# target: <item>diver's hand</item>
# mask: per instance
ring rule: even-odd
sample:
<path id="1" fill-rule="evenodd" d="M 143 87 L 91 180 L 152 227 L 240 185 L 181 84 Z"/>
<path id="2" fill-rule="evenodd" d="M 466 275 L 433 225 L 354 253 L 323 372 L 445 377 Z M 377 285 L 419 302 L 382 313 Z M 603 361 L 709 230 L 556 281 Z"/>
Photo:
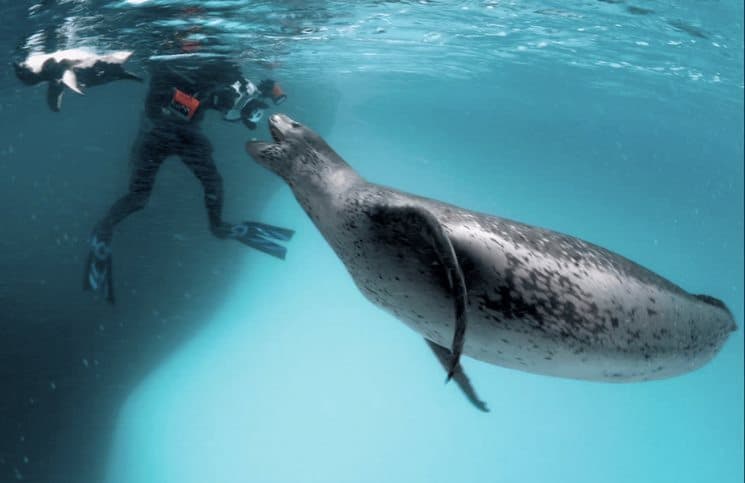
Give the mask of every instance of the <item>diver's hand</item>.
<path id="1" fill-rule="evenodd" d="M 287 96 L 283 91 L 279 83 L 271 79 L 266 79 L 261 81 L 258 88 L 263 98 L 271 98 L 274 104 L 274 105 L 278 105 L 286 100 Z"/>
<path id="2" fill-rule="evenodd" d="M 270 97 L 275 84 L 275 81 L 271 79 L 264 79 L 258 84 L 258 89 L 263 97 Z"/>
<path id="3" fill-rule="evenodd" d="M 244 124 L 251 130 L 255 129 L 258 122 L 263 118 L 264 110 L 269 106 L 262 101 L 257 99 L 252 99 L 241 112 L 241 117 Z"/>

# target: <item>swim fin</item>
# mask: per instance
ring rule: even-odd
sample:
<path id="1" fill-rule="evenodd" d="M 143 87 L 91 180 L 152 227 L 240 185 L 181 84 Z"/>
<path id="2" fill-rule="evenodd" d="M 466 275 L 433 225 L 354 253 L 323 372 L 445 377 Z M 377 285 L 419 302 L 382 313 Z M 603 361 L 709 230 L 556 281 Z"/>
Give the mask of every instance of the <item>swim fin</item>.
<path id="1" fill-rule="evenodd" d="M 90 250 L 86 266 L 83 284 L 84 289 L 99 293 L 106 300 L 113 305 L 114 299 L 112 268 L 112 254 L 109 241 L 102 239 L 99 235 L 95 234 L 91 237 L 90 244 Z"/>
<path id="2" fill-rule="evenodd" d="M 232 226 L 230 232 L 229 237 L 238 240 L 246 245 L 275 257 L 284 260 L 286 255 L 287 248 L 271 240 L 282 241 L 289 241 L 294 234 L 293 230 L 256 222 L 244 222 Z"/>

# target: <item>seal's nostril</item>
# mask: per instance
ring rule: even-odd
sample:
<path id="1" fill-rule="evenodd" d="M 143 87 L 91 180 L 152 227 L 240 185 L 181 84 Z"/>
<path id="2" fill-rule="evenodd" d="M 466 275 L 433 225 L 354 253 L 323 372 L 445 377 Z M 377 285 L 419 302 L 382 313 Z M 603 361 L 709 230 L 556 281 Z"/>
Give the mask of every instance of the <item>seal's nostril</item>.
<path id="1" fill-rule="evenodd" d="M 280 119 L 279 115 L 275 114 L 274 113 L 271 117 L 271 121 L 275 123 L 279 122 L 280 120 Z"/>

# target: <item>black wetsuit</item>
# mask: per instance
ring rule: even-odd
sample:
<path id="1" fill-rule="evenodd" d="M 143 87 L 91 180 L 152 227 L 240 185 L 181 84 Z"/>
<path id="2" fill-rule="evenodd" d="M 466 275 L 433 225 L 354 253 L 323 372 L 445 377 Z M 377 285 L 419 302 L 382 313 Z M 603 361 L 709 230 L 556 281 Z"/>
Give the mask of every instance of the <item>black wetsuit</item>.
<path id="1" fill-rule="evenodd" d="M 97 225 L 95 232 L 103 241 L 110 242 L 115 225 L 134 212 L 144 208 L 150 196 L 157 173 L 162 163 L 168 156 L 177 155 L 200 181 L 203 187 L 211 231 L 216 237 L 224 238 L 230 234 L 231 225 L 222 221 L 223 193 L 223 182 L 212 157 L 212 144 L 200 130 L 200 124 L 208 108 L 226 112 L 233 106 L 233 102 L 238 95 L 232 85 L 245 79 L 237 65 L 223 58 L 207 58 L 196 61 L 192 58 L 172 60 L 152 61 L 150 68 L 151 78 L 145 105 L 146 118 L 132 150 L 132 170 L 128 193 L 115 202 L 105 217 Z M 247 118 L 251 112 L 268 107 L 257 97 L 249 102 L 241 111 L 241 121 L 251 130 L 257 126 Z M 185 98 L 189 104 L 198 100 L 198 106 L 189 118 L 183 113 L 189 110 L 178 101 Z"/>
<path id="2" fill-rule="evenodd" d="M 293 230 L 254 221 L 245 221 L 233 224 L 222 221 L 223 193 L 222 180 L 213 160 L 211 143 L 201 132 L 199 127 L 207 109 L 215 109 L 226 114 L 226 119 L 241 121 L 250 129 L 255 129 L 258 116 L 267 106 L 260 98 L 270 97 L 276 104 L 285 98 L 275 81 L 264 80 L 257 87 L 244 78 L 238 66 L 224 58 L 188 58 L 154 61 L 150 67 L 151 77 L 140 134 L 133 147 L 131 162 L 133 166 L 128 193 L 115 202 L 107 214 L 96 226 L 89 242 L 90 248 L 84 280 L 84 288 L 101 293 L 109 302 L 114 303 L 111 242 L 114 227 L 131 213 L 143 209 L 150 196 L 158 170 L 167 156 L 178 155 L 202 183 L 212 233 L 219 238 L 230 238 L 277 258 L 284 259 L 287 249 L 277 242 L 289 241 L 294 234 Z"/>

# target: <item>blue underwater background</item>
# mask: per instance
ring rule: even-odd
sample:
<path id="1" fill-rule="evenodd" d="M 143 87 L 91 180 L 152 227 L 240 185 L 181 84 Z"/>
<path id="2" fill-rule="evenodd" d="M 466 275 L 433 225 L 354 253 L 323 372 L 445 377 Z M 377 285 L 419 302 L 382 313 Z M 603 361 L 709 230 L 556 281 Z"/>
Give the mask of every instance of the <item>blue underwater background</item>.
<path id="1" fill-rule="evenodd" d="M 181 2 L 152 0 L 105 2 L 0 2 L 6 15 L 0 45 L 9 62 L 0 74 L 0 234 L 0 481 L 143 483 L 252 482 L 407 482 L 733 483 L 743 481 L 743 190 L 743 3 L 718 1 L 424 2 Z M 740 326 L 709 365 L 680 377 L 636 384 L 610 384 L 558 379 L 505 369 L 465 358 L 463 365 L 491 413 L 474 411 L 454 384 L 444 384 L 445 373 L 417 334 L 364 299 L 343 266 L 281 180 L 252 161 L 242 147 L 248 138 L 270 139 L 265 123 L 252 133 L 211 113 L 203 124 L 225 183 L 226 219 L 255 219 L 297 230 L 284 262 L 209 235 L 200 184 L 176 158 L 165 162 L 148 206 L 118 226 L 113 245 L 117 304 L 113 307 L 80 289 L 88 236 L 95 222 L 127 187 L 129 150 L 137 131 L 147 84 L 119 82 L 92 88 L 83 97 L 66 92 L 61 113 L 47 110 L 44 86 L 26 87 L 16 79 L 9 63 L 24 40 L 40 32 L 57 37 L 57 47 L 86 45 L 135 49 L 132 70 L 157 49 L 159 32 L 193 23 L 212 28 L 207 38 L 240 60 L 248 76 L 274 75 L 289 95 L 281 111 L 314 129 L 368 180 L 450 203 L 571 234 L 624 255 L 690 291 L 722 298 Z M 201 10 L 175 14 L 174 10 L 196 5 Z"/>

